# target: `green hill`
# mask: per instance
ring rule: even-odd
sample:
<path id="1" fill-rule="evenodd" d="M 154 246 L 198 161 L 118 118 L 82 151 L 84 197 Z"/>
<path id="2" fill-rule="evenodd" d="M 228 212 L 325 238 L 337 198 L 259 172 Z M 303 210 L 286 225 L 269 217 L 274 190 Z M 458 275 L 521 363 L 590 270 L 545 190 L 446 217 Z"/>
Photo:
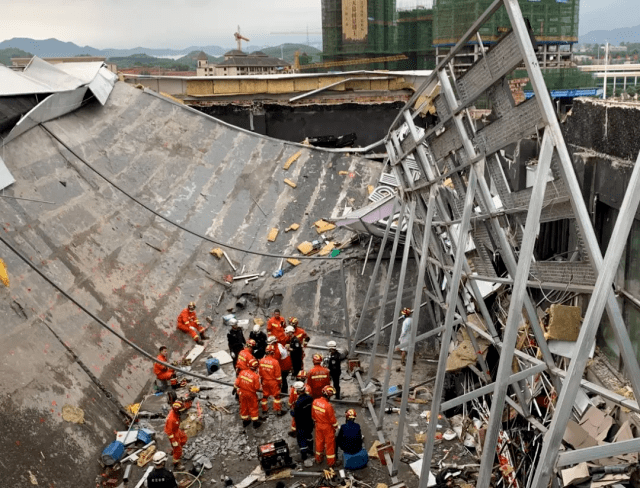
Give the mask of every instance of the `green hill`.
<path id="1" fill-rule="evenodd" d="M 176 59 L 175 63 L 180 63 L 189 66 L 191 71 L 196 70 L 197 66 L 197 57 L 201 51 L 193 51 L 188 54 L 180 58 Z M 212 56 L 207 53 L 204 54 L 207 54 L 209 64 L 216 64 L 221 62 L 225 59 L 223 56 L 217 57 Z"/>
<path id="2" fill-rule="evenodd" d="M 284 56 L 284 60 L 292 64 L 294 63 L 295 55 L 295 51 L 300 51 L 300 53 L 306 52 L 311 58 L 311 63 L 320 62 L 322 51 L 310 46 L 302 44 L 296 44 L 286 43 L 281 46 L 272 47 L 261 49 L 261 51 L 270 56 L 281 58 L 282 53 Z"/>
<path id="3" fill-rule="evenodd" d="M 111 57 L 107 59 L 107 62 L 116 64 L 120 68 L 144 67 L 153 68 L 160 68 L 178 71 L 188 71 L 193 69 L 190 66 L 173 59 L 160 58 L 143 54 L 134 54 L 134 55 L 123 57 Z"/>
<path id="4" fill-rule="evenodd" d="M 0 63 L 7 66 L 11 66 L 11 57 L 30 57 L 34 56 L 30 53 L 16 48 L 6 48 L 4 49 L 0 49 Z"/>

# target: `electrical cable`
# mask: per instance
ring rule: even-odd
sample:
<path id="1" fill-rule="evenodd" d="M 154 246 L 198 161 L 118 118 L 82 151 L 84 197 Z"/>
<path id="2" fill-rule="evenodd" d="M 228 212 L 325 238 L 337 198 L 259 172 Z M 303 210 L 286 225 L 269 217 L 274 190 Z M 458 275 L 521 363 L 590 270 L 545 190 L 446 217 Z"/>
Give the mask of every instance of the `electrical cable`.
<path id="1" fill-rule="evenodd" d="M 185 375 L 194 377 L 205 381 L 209 381 L 224 385 L 233 387 L 233 384 L 188 371 L 159 360 L 155 357 L 116 331 L 111 328 L 103 321 L 74 298 L 54 282 L 34 265 L 27 257 L 23 255 L 0 234 L 0 241 L 4 244 L 25 263 L 46 281 L 56 289 L 64 296 L 93 319 L 101 326 L 129 345 L 141 354 L 156 363 L 172 369 Z"/>
<path id="2" fill-rule="evenodd" d="M 222 247 L 249 254 L 280 259 L 286 259 L 291 258 L 295 259 L 318 260 L 337 260 L 331 257 L 322 257 L 299 255 L 284 255 L 247 250 L 233 245 L 221 242 L 191 230 L 163 215 L 142 202 L 113 182 L 86 161 L 46 127 L 42 122 L 40 126 L 53 138 L 57 141 L 79 160 L 96 174 L 127 197 L 156 216 L 170 224 L 194 236 Z M 344 260 L 343 257 L 338 259 Z"/>

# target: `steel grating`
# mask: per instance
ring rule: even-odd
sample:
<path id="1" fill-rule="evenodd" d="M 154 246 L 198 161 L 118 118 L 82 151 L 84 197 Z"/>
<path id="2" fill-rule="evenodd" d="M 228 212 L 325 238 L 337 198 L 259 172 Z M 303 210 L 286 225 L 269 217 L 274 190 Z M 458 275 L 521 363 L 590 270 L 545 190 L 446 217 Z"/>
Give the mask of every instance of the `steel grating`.
<path id="1" fill-rule="evenodd" d="M 579 389 L 595 392 L 621 405 L 630 401 L 582 379 L 589 354 L 575 353 L 568 362 L 557 363 L 539 320 L 540 289 L 560 290 L 570 301 L 583 303 L 586 313 L 573 351 L 590 351 L 605 307 L 637 399 L 640 392 L 640 370 L 611 283 L 640 201 L 640 164 L 635 165 L 607 252 L 603 258 L 537 59 L 517 0 L 494 0 L 407 104 L 390 129 L 385 146 L 408 218 L 407 232 L 414 256 L 419 265 L 397 434 L 395 454 L 389 473 L 397 477 L 416 345 L 422 340 L 439 334 L 440 350 L 431 406 L 431 419 L 436 419 L 447 408 L 469 402 L 485 422 L 486 433 L 476 487 L 486 488 L 496 483 L 516 487 L 542 487 L 558 483 L 559 467 L 594 459 L 608 452 L 599 447 L 558 453 Z M 489 371 L 485 358 L 477 351 L 477 366 L 466 373 L 470 388 L 460 399 L 442 403 L 448 355 L 458 329 L 465 330 L 476 352 L 478 339 L 490 341 L 499 355 L 495 368 Z M 466 42 L 474 38 L 501 6 L 505 6 L 512 29 L 462 76 L 456 80 L 449 63 Z M 506 177 L 508 146 L 531 136 L 537 141 L 538 154 L 530 169 L 533 179 L 526 189 Z M 541 225 L 570 221 L 572 249 L 539 261 Z M 414 124 L 413 104 L 435 80 L 440 83 L 440 95 L 434 100 L 438 121 L 423 132 Z M 507 77 L 523 61 L 536 96 L 527 102 L 516 104 L 507 87 Z M 377 426 L 382 430 L 394 342 L 402 296 L 397 295 Z M 426 488 L 433 459 L 437 422 L 430 422 L 425 440 L 419 487 Z M 506 309 L 500 313 L 488 309 L 478 283 L 483 281 L 502 286 Z M 492 114 L 480 124 L 472 119 L 468 110 L 480 98 L 492 100 Z M 638 440 L 613 444 L 610 451 L 619 454 L 637 451 Z M 522 431 L 538 432 L 527 441 L 530 454 L 524 455 L 508 446 L 524 441 Z M 517 413 L 519 420 L 507 424 L 502 421 L 505 407 Z M 427 331 L 418 334 L 421 314 L 427 312 Z M 405 247 L 400 273 L 404 277 L 410 253 Z M 548 410 L 538 408 L 540 397 L 556 405 Z M 417 184 L 414 180 L 415 162 L 424 178 Z M 383 327 L 378 320 L 374 340 L 376 346 Z M 374 369 L 375 354 L 370 355 L 369 380 Z M 370 290 L 379 278 L 374 270 Z M 494 469 L 497 460 L 502 465 L 498 475 Z M 638 411 L 638 404 L 632 401 L 631 410 Z M 384 239 L 378 257 L 385 253 Z"/>

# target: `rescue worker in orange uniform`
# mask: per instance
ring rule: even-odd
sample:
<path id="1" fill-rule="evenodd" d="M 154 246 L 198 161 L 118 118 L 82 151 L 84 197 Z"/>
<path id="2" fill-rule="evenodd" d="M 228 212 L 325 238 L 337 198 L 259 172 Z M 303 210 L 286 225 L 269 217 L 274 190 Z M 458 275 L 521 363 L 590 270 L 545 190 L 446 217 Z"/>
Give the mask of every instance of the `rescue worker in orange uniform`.
<path id="1" fill-rule="evenodd" d="M 268 344 L 265 351 L 266 356 L 259 361 L 259 371 L 262 384 L 262 388 L 263 392 L 261 402 L 262 411 L 264 415 L 268 410 L 268 403 L 269 397 L 273 397 L 273 408 L 277 415 L 282 415 L 286 412 L 283 412 L 280 399 L 280 392 L 282 379 L 280 366 L 278 361 L 274 358 L 275 348 L 275 344 Z"/>
<path id="2" fill-rule="evenodd" d="M 275 336 L 277 341 L 281 344 L 286 344 L 286 337 L 284 329 L 286 325 L 286 319 L 280 315 L 280 310 L 275 308 L 274 315 L 267 321 L 267 336 Z"/>
<path id="3" fill-rule="evenodd" d="M 320 398 L 324 387 L 331 384 L 329 370 L 322 366 L 323 357 L 319 354 L 314 354 L 312 358 L 314 366 L 308 373 L 307 385 L 309 385 L 311 392 L 311 396 L 315 399 Z"/>
<path id="4" fill-rule="evenodd" d="M 253 355 L 252 351 L 256 345 L 256 343 L 253 339 L 249 339 L 245 344 L 245 348 L 241 351 L 239 353 L 237 358 L 236 367 L 238 373 L 243 370 L 249 369 L 249 363 L 252 359 L 256 359 Z"/>
<path id="5" fill-rule="evenodd" d="M 288 349 L 278 342 L 275 336 L 269 336 L 267 342 L 275 347 L 274 358 L 279 362 L 282 378 L 281 393 L 287 394 L 288 387 L 287 378 L 292 368 L 291 358 Z"/>
<path id="6" fill-rule="evenodd" d="M 335 432 L 338 427 L 334 409 L 329 400 L 335 393 L 335 389 L 329 385 L 322 388 L 322 397 L 314 400 L 312 406 L 312 417 L 314 421 L 316 433 L 315 438 L 315 455 L 316 463 L 320 464 L 323 459 L 323 454 L 326 453 L 327 463 L 329 467 L 334 466 L 336 461 L 335 448 L 336 448 L 335 437 Z"/>
<path id="7" fill-rule="evenodd" d="M 154 363 L 153 371 L 157 378 L 156 386 L 157 384 L 159 391 L 165 391 L 170 386 L 175 389 L 177 386 L 177 380 L 175 370 L 167 366 L 158 363 Z M 157 357 L 158 360 L 163 362 L 168 363 L 168 351 L 166 346 L 161 346 L 159 349 L 159 353 Z"/>
<path id="8" fill-rule="evenodd" d="M 289 408 L 290 410 L 294 408 L 296 402 L 299 397 L 299 393 L 295 386 L 291 386 L 288 402 Z M 304 389 L 310 396 L 310 387 L 306 384 L 307 378 L 307 374 L 304 370 L 300 370 L 296 376 L 296 382 L 302 382 L 304 385 Z M 291 429 L 288 434 L 288 435 L 292 437 L 296 437 L 296 427 L 295 416 L 291 422 Z"/>
<path id="9" fill-rule="evenodd" d="M 208 339 L 205 335 L 206 327 L 201 326 L 195 312 L 196 306 L 195 302 L 190 302 L 186 308 L 180 313 L 177 319 L 177 325 L 178 329 L 190 335 L 197 344 L 202 344 L 202 341 Z"/>
<path id="10" fill-rule="evenodd" d="M 181 471 L 185 469 L 181 462 L 182 454 L 182 447 L 187 443 L 187 437 L 184 431 L 180 430 L 180 411 L 184 406 L 182 402 L 177 400 L 172 404 L 172 408 L 167 417 L 164 430 L 172 446 L 173 465 L 174 470 Z"/>
<path id="11" fill-rule="evenodd" d="M 260 378 L 257 372 L 259 365 L 258 361 L 254 359 L 249 362 L 249 368 L 240 372 L 237 377 L 234 386 L 234 390 L 238 393 L 240 404 L 240 415 L 243 422 L 243 427 L 247 427 L 253 421 L 254 428 L 259 428 L 262 424 L 259 419 L 258 398 L 257 393 L 260 389 Z"/>
<path id="12" fill-rule="evenodd" d="M 289 317 L 289 325 L 294 327 L 294 335 L 300 342 L 305 348 L 310 340 L 310 339 L 305 330 L 299 326 L 299 320 L 295 317 Z"/>

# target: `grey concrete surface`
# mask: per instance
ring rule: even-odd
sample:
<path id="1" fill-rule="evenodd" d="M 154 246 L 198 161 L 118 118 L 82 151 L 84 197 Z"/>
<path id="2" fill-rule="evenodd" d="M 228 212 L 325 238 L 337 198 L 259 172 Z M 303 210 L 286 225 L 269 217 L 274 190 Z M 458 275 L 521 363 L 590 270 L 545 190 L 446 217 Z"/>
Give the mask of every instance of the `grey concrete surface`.
<path id="1" fill-rule="evenodd" d="M 59 285 L 109 325 L 153 354 L 162 343 L 177 351 L 185 351 L 193 342 L 175 327 L 176 316 L 190 300 L 197 301 L 200 317 L 212 316 L 216 334 L 221 334 L 219 317 L 245 292 L 257 315 L 266 317 L 276 303 L 289 315 L 299 315 L 304 327 L 342 330 L 342 310 L 337 262 L 303 263 L 277 280 L 270 277 L 280 260 L 227 251 L 236 264 L 248 272 L 266 271 L 266 277 L 247 285 L 236 283 L 230 291 L 215 281 L 232 271 L 227 263 L 208 254 L 213 245 L 168 224 L 134 202 L 96 174 L 38 126 L 4 147 L 3 159 L 17 180 L 4 195 L 51 201 L 53 205 L 0 197 L 2 235 Z M 76 112 L 46 124 L 48 129 L 91 165 L 148 206 L 192 230 L 253 251 L 291 252 L 300 241 L 317 238 L 312 222 L 366 202 L 367 186 L 377 180 L 380 164 L 348 155 L 339 155 L 308 148 L 286 173 L 281 165 L 301 148 L 243 132 L 118 82 L 105 108 L 91 102 Z M 113 440 L 113 431 L 123 428 L 118 408 L 136 401 L 151 377 L 151 363 L 108 333 L 0 244 L 0 255 L 6 263 L 11 280 L 10 288 L 0 287 L 1 344 L 0 349 L 0 424 L 6 427 L 0 439 L 0 478 L 4 486 L 27 487 L 33 474 L 40 486 L 95 486 L 100 451 Z M 360 265 L 348 267 L 349 308 L 353 324 L 357 308 Z M 67 404 L 84 409 L 85 423 L 76 425 L 62 419 L 62 407 Z M 267 243 L 267 232 L 274 226 L 281 230 L 276 243 Z M 301 225 L 297 232 L 284 233 L 284 228 L 295 222 Z M 282 183 L 285 176 L 297 182 L 296 190 Z M 334 233 L 341 241 L 350 235 L 343 231 Z M 196 263 L 209 270 L 209 277 Z"/>

